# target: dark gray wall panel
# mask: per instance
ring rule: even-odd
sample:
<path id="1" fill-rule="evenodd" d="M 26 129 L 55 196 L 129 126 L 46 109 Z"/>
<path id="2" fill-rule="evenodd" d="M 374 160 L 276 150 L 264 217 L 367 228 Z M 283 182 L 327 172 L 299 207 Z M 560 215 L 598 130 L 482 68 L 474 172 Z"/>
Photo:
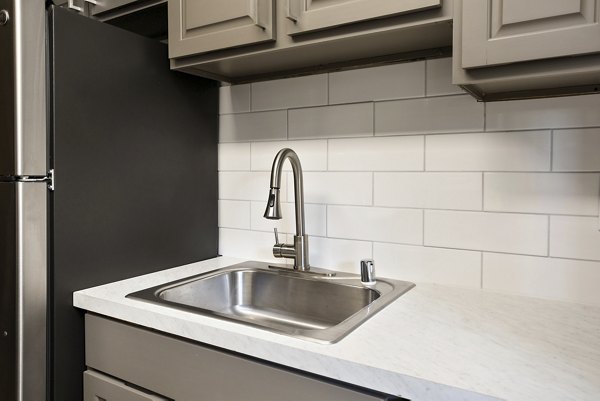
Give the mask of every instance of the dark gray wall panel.
<path id="1" fill-rule="evenodd" d="M 56 190 L 52 196 L 54 248 L 51 289 L 53 293 L 51 338 L 53 342 L 52 365 L 53 400 L 58 401 L 76 401 L 82 398 L 81 375 L 84 369 L 83 313 L 71 307 L 73 291 L 216 256 L 218 247 L 217 216 L 217 136 L 218 88 L 215 82 L 170 71 L 166 45 L 74 14 L 65 9 L 55 8 L 51 13 L 52 51 L 53 152 L 51 159 L 56 172 Z"/>

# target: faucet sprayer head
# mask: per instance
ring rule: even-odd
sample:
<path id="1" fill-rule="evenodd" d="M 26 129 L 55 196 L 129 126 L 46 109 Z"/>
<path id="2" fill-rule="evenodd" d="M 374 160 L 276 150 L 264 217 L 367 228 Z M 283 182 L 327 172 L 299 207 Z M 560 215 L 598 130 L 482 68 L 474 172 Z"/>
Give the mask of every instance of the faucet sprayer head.
<path id="1" fill-rule="evenodd" d="M 280 202 L 280 188 L 270 188 L 269 195 L 264 217 L 268 219 L 277 220 L 282 218 Z"/>

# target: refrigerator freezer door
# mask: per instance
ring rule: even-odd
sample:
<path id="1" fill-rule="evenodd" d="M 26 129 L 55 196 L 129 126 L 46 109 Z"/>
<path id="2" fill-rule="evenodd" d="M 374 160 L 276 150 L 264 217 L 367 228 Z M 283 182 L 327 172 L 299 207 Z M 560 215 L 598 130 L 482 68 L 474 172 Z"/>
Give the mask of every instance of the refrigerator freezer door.
<path id="1" fill-rule="evenodd" d="M 3 400 L 19 401 L 42 400 L 46 399 L 46 336 L 47 244 L 47 187 L 45 183 L 1 183 L 0 188 L 0 354 L 0 392 Z"/>
<path id="2" fill-rule="evenodd" d="M 218 83 L 170 70 L 166 45 L 73 13 L 61 8 L 54 8 L 50 14 L 51 54 L 51 81 L 53 153 L 51 157 L 56 176 L 56 189 L 51 193 L 53 257 L 51 264 L 52 317 L 51 344 L 53 401 L 78 400 L 82 395 L 82 373 L 85 368 L 83 312 L 72 307 L 73 291 L 217 256 L 217 153 Z"/>

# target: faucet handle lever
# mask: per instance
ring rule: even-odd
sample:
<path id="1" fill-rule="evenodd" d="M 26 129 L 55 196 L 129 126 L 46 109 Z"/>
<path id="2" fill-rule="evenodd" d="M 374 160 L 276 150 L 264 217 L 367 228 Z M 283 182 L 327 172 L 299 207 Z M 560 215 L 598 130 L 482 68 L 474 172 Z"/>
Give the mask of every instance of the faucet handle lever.
<path id="1" fill-rule="evenodd" d="M 280 244 L 278 237 L 278 231 L 276 227 L 274 228 L 275 242 L 276 245 Z"/>

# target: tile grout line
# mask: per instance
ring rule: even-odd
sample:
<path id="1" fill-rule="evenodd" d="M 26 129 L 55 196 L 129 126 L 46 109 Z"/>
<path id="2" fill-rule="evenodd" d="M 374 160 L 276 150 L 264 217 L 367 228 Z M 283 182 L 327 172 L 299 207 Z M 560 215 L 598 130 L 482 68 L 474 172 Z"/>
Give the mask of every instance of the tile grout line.
<path id="1" fill-rule="evenodd" d="M 423 172 L 427 172 L 427 167 L 426 163 L 427 153 L 426 151 L 427 147 L 427 136 L 429 135 L 423 135 Z"/>
<path id="2" fill-rule="evenodd" d="M 330 139 L 325 139 L 326 143 L 326 167 L 325 171 L 329 171 L 329 151 Z"/>
<path id="3" fill-rule="evenodd" d="M 249 109 L 251 113 L 253 110 L 252 94 L 253 90 L 253 85 L 251 82 L 249 85 L 249 96 L 250 94 L 249 103 Z"/>
<path id="4" fill-rule="evenodd" d="M 426 212 L 423 208 L 422 213 L 422 245 L 420 246 L 425 246 L 425 212 Z"/>
<path id="5" fill-rule="evenodd" d="M 428 61 L 427 58 L 424 62 L 424 97 L 428 97 L 427 77 L 428 67 Z"/>
<path id="6" fill-rule="evenodd" d="M 483 279 L 484 271 L 483 267 L 484 259 L 484 252 L 482 251 L 480 251 L 480 289 L 483 289 Z"/>
<path id="7" fill-rule="evenodd" d="M 550 140 L 551 138 L 550 145 L 550 172 L 554 172 L 554 130 L 551 130 L 550 133 Z"/>
<path id="8" fill-rule="evenodd" d="M 487 105 L 484 101 L 483 104 L 483 132 L 487 132 Z"/>
<path id="9" fill-rule="evenodd" d="M 329 226 L 328 213 L 328 209 L 329 205 L 326 204 L 325 207 L 325 238 L 328 238 L 329 232 Z"/>
<path id="10" fill-rule="evenodd" d="M 373 115 L 372 122 L 372 134 L 371 136 L 375 137 L 376 135 L 376 110 L 375 101 L 373 101 L 372 104 L 372 111 Z"/>
<path id="11" fill-rule="evenodd" d="M 371 174 L 372 182 L 372 186 L 371 201 L 371 205 L 369 206 L 375 207 L 375 172 L 372 172 Z"/>
<path id="12" fill-rule="evenodd" d="M 327 78 L 327 105 L 331 105 L 330 96 L 330 73 L 328 73 L 326 74 Z"/>
<path id="13" fill-rule="evenodd" d="M 547 218 L 548 218 L 547 222 L 548 226 L 547 241 L 547 257 L 550 257 L 550 250 L 551 236 L 550 231 L 551 233 L 551 215 L 548 215 Z"/>
<path id="14" fill-rule="evenodd" d="M 481 195 L 482 193 L 481 200 L 481 211 L 484 212 L 485 210 L 485 205 L 484 201 L 485 197 L 485 172 L 481 172 L 481 186 L 482 190 Z"/>

